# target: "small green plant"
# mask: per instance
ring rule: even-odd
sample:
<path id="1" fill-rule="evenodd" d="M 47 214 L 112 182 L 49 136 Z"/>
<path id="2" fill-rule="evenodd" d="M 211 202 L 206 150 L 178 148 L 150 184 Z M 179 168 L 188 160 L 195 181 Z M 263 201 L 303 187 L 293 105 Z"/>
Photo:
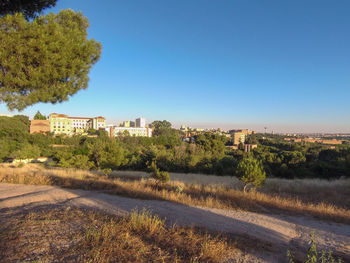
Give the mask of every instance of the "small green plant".
<path id="1" fill-rule="evenodd" d="M 307 258 L 305 262 L 303 263 L 337 263 L 335 262 L 341 263 L 342 261 L 339 257 L 337 261 L 335 258 L 334 259 L 332 252 L 323 250 L 319 251 L 317 249 L 317 245 L 314 239 L 314 232 L 310 234 L 310 240 L 309 242 L 310 246 L 307 252 Z M 291 252 L 288 249 L 287 254 L 287 258 L 289 262 L 290 263 L 294 263 L 294 258 Z"/>
<path id="2" fill-rule="evenodd" d="M 112 172 L 112 169 L 108 168 L 103 169 L 101 170 L 104 175 L 108 177 L 109 177 Z"/>
<path id="3" fill-rule="evenodd" d="M 18 163 L 20 164 L 16 167 L 21 168 L 22 168 L 26 165 L 23 163 Z"/>
<path id="4" fill-rule="evenodd" d="M 155 161 L 152 161 L 151 165 L 148 166 L 148 169 L 150 173 L 151 178 L 155 179 L 158 183 L 161 182 L 161 183 L 165 183 L 169 181 L 170 179 L 169 173 L 165 171 L 160 171 L 160 170 L 157 166 Z"/>
<path id="5" fill-rule="evenodd" d="M 181 194 L 184 190 L 185 189 L 181 186 L 177 186 L 175 187 L 175 191 L 177 194 Z"/>
<path id="6" fill-rule="evenodd" d="M 243 187 L 244 192 L 246 192 L 249 185 L 253 184 L 255 188 L 259 187 L 265 182 L 266 178 L 266 174 L 263 167 L 262 162 L 258 160 L 251 156 L 248 156 L 243 158 L 239 163 L 237 167 L 236 174 L 244 184 L 244 189 Z"/>

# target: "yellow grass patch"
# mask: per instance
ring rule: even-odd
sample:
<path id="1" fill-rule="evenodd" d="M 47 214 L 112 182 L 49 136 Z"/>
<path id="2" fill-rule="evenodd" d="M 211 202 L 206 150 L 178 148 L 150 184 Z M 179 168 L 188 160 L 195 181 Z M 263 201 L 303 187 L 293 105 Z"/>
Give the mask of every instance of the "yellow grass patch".
<path id="1" fill-rule="evenodd" d="M 55 185 L 68 188 L 90 190 L 98 190 L 113 194 L 143 199 L 152 199 L 165 200 L 190 205 L 194 205 L 218 208 L 237 209 L 259 212 L 270 212 L 281 211 L 296 214 L 310 215 L 332 221 L 350 224 L 350 215 L 349 204 L 350 186 L 349 180 L 342 180 L 329 182 L 318 180 L 297 180 L 269 179 L 261 190 L 244 193 L 240 190 L 238 185 L 212 184 L 194 184 L 177 181 L 159 185 L 153 180 L 126 173 L 107 177 L 101 173 L 88 171 L 68 169 L 46 169 L 38 165 L 28 165 L 22 168 L 11 168 L 7 165 L 0 165 L 0 182 L 24 184 L 45 185 Z"/>

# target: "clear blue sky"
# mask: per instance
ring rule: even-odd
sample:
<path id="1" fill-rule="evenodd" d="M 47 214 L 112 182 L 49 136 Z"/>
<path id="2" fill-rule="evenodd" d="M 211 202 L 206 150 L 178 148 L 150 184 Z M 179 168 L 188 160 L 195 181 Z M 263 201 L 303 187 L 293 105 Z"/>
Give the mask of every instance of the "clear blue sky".
<path id="1" fill-rule="evenodd" d="M 90 73 L 89 88 L 78 93 L 67 102 L 55 105 L 47 104 L 38 104 L 21 112 L 31 116 L 38 110 L 46 114 L 53 112 L 84 116 L 103 115 L 110 123 L 142 116 L 148 120 L 167 119 L 177 126 L 182 123 L 193 126 L 233 128 L 247 127 L 262 131 L 264 126 L 276 131 L 293 131 L 350 132 L 350 0 L 291 0 L 287 1 L 275 0 L 239 0 L 132 0 L 117 1 L 75 0 L 58 0 L 56 8 L 48 10 L 54 12 L 67 8 L 82 12 L 90 21 L 89 36 L 101 42 L 103 47 L 102 57 Z M 8 113 L 5 105 L 0 105 L 0 113 Z"/>

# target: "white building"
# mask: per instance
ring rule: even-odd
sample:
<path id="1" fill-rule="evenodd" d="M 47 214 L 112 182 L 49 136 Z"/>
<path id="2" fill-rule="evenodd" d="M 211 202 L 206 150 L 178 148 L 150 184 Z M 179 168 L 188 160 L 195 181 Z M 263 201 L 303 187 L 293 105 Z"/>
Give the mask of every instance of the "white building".
<path id="1" fill-rule="evenodd" d="M 136 127 L 141 128 L 145 128 L 146 126 L 146 119 L 144 118 L 138 118 L 134 121 L 136 121 Z"/>
<path id="2" fill-rule="evenodd" d="M 77 130 L 89 130 L 87 129 L 92 128 L 91 126 L 92 123 L 91 118 L 81 117 L 68 117 L 71 121 L 71 125 L 72 129 Z"/>
<path id="3" fill-rule="evenodd" d="M 82 117 L 68 117 L 71 121 L 72 129 L 77 131 L 81 130 L 85 130 L 85 131 L 91 128 L 97 130 L 106 128 L 105 119 L 104 117 L 100 116 L 92 118 Z"/>
<path id="4" fill-rule="evenodd" d="M 103 129 L 107 128 L 106 127 L 105 118 L 101 116 L 97 116 L 99 117 L 92 118 L 92 128 L 96 130 Z"/>
<path id="5" fill-rule="evenodd" d="M 108 125 L 108 128 L 104 129 L 109 133 L 110 137 L 123 136 L 125 135 L 139 137 L 152 137 L 152 130 L 153 129 L 144 127 L 145 128 L 135 127 L 121 127 L 110 125 Z"/>

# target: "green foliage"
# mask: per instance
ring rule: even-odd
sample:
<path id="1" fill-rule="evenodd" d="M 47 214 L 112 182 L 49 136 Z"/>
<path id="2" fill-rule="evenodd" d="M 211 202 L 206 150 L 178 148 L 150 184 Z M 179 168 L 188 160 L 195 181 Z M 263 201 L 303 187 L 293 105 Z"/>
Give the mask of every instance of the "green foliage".
<path id="1" fill-rule="evenodd" d="M 250 135 L 248 135 L 245 141 L 246 144 L 258 144 L 258 139 L 256 135 L 254 134 Z"/>
<path id="2" fill-rule="evenodd" d="M 151 178 L 152 178 L 159 182 L 164 183 L 169 181 L 170 180 L 170 176 L 168 172 L 164 171 L 160 171 L 156 164 L 156 162 L 152 161 L 151 165 L 149 166 L 148 167 L 150 174 Z"/>
<path id="3" fill-rule="evenodd" d="M 80 12 L 76 13 L 71 10 L 63 10 L 56 14 L 51 13 L 28 22 L 22 14 L 7 15 L 0 18 L 0 46 L 4 47 L 0 53 L 0 101 L 5 102 L 10 110 L 16 109 L 21 110 L 38 102 L 49 102 L 54 103 L 64 101 L 81 89 L 86 89 L 88 84 L 88 74 L 92 65 L 96 63 L 100 57 L 101 45 L 94 40 L 87 40 L 88 19 Z"/>
<path id="4" fill-rule="evenodd" d="M 97 134 L 97 130 L 92 128 L 89 128 L 91 129 L 87 129 L 89 130 L 87 131 L 89 135 L 96 135 Z"/>
<path id="5" fill-rule="evenodd" d="M 34 120 L 46 120 L 47 119 L 46 116 L 41 114 L 40 111 L 37 111 L 37 112 L 34 117 Z"/>
<path id="6" fill-rule="evenodd" d="M 40 156 L 41 151 L 39 147 L 35 145 L 29 144 L 26 143 L 26 144 L 21 145 L 20 148 L 15 151 L 11 153 L 10 157 L 18 159 L 25 159 L 32 158 L 36 158 Z"/>
<path id="7" fill-rule="evenodd" d="M 70 158 L 60 160 L 59 166 L 66 168 L 72 167 L 80 169 L 92 169 L 90 168 L 94 167 L 93 162 L 90 161 L 88 156 L 79 154 L 75 155 L 72 155 L 68 157 Z"/>
<path id="8" fill-rule="evenodd" d="M 42 10 L 48 8 L 53 7 L 57 4 L 56 3 L 57 0 L 2 0 L 0 3 L 0 16 L 8 14 L 21 13 L 23 13 L 26 19 L 38 17 L 36 16 L 41 13 Z"/>
<path id="9" fill-rule="evenodd" d="M 252 184 L 256 187 L 259 187 L 265 182 L 266 178 L 266 174 L 263 167 L 262 162 L 256 159 L 251 156 L 248 156 L 243 158 L 238 164 L 236 172 L 237 176 L 243 181 L 245 185 L 244 187 L 244 191 L 246 191 L 246 187 L 250 184 Z"/>
<path id="10" fill-rule="evenodd" d="M 153 135 L 156 136 L 160 135 L 163 132 L 167 130 L 171 129 L 172 126 L 171 123 L 165 120 L 161 121 L 159 120 L 153 121 L 151 125 L 153 129 Z"/>
<path id="11" fill-rule="evenodd" d="M 205 151 L 209 151 L 213 153 L 216 156 L 223 156 L 223 155 L 225 151 L 225 145 L 228 139 L 224 136 L 219 135 L 206 132 L 207 133 L 202 133 L 194 137 L 197 145 L 201 145 L 204 149 Z"/>
<path id="12" fill-rule="evenodd" d="M 190 143 L 182 141 L 180 132 L 171 128 L 166 128 L 158 135 L 151 138 L 141 137 L 124 137 L 110 138 L 105 130 L 97 130 L 98 137 L 90 137 L 79 135 L 69 136 L 48 134 L 29 134 L 29 117 L 21 115 L 17 115 L 13 117 L 0 117 L 0 162 L 12 157 L 40 156 L 51 157 L 59 166 L 102 170 L 106 169 L 117 170 L 123 169 L 138 170 L 146 170 L 148 165 L 155 161 L 159 171 L 190 173 L 199 173 L 223 175 L 238 175 L 238 164 L 245 155 L 244 151 L 228 149 L 224 146 L 228 138 L 214 134 L 206 133 L 196 136 L 196 140 Z M 330 179 L 350 176 L 350 146 L 345 144 L 333 149 L 318 144 L 308 145 L 294 145 L 283 141 L 277 138 L 259 141 L 259 147 L 253 150 L 250 157 L 262 161 L 266 175 L 287 178 L 325 178 Z M 54 149 L 51 145 L 60 145 Z"/>
<path id="13" fill-rule="evenodd" d="M 306 263 L 337 263 L 335 262 L 341 263 L 342 261 L 339 257 L 337 261 L 336 259 L 333 255 L 331 251 L 328 251 L 328 252 L 324 250 L 318 251 L 316 242 L 315 242 L 314 238 L 314 234 L 313 232 L 310 236 L 310 240 L 309 242 L 310 246 L 307 252 L 306 259 L 307 260 L 303 262 Z M 290 263 L 294 263 L 294 258 L 291 252 L 288 249 L 287 254 L 287 258 Z"/>
<path id="14" fill-rule="evenodd" d="M 171 128 L 172 126 L 172 125 L 169 121 L 165 120 L 161 121 L 159 120 L 155 120 L 157 121 L 153 121 L 152 124 L 151 124 L 154 129 L 167 128 Z"/>

